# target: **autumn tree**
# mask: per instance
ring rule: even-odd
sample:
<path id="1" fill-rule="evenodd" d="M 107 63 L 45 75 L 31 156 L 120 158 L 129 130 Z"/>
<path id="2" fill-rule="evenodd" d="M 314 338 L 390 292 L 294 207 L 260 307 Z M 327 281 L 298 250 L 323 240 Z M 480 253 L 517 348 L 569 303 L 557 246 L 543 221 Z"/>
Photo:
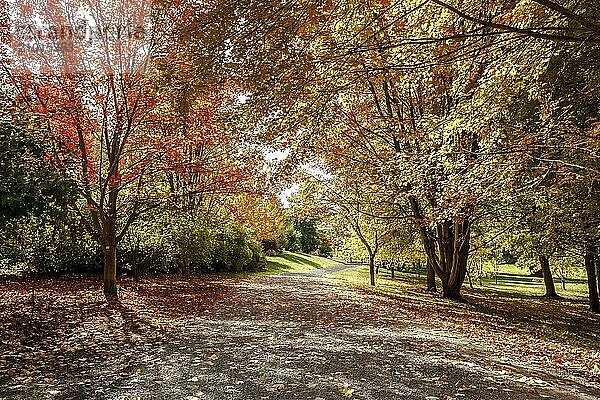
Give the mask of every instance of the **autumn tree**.
<path id="1" fill-rule="evenodd" d="M 375 287 L 375 277 L 376 273 L 375 264 L 376 258 L 382 248 L 389 238 L 389 226 L 378 218 L 372 200 L 368 198 L 368 194 L 364 192 L 364 188 L 353 187 L 347 187 L 343 193 L 336 193 L 328 198 L 333 204 L 337 216 L 345 226 L 351 230 L 358 239 L 368 254 L 368 261 L 370 280 L 370 285 Z"/>
<path id="2" fill-rule="evenodd" d="M 62 144 L 64 149 L 59 155 L 67 163 L 77 183 L 78 192 L 84 202 L 78 202 L 74 207 L 85 227 L 101 245 L 104 253 L 104 291 L 107 298 L 115 298 L 117 293 L 116 280 L 117 246 L 131 224 L 152 203 L 141 200 L 148 197 L 146 183 L 155 172 L 164 150 L 159 136 L 152 136 L 157 132 L 166 133 L 167 127 L 155 115 L 158 96 L 151 89 L 152 78 L 149 63 L 158 43 L 150 35 L 150 5 L 139 2 L 92 2 L 62 1 L 51 5 L 21 4 L 11 22 L 15 29 L 13 46 L 15 58 L 5 67 L 14 85 L 14 99 L 18 106 L 40 116 L 57 142 Z M 32 42 L 36 49 L 29 48 Z"/>
<path id="3" fill-rule="evenodd" d="M 286 118 L 277 118 L 277 104 L 270 111 L 270 119 L 279 121 L 275 127 L 287 129 L 300 154 L 312 153 L 329 160 L 330 164 L 353 165 L 356 178 L 367 181 L 377 174 L 379 185 L 395 195 L 399 218 L 410 215 L 418 228 L 431 266 L 440 276 L 445 297 L 460 298 L 460 290 L 466 271 L 473 216 L 479 206 L 499 196 L 510 197 L 510 189 L 516 186 L 515 176 L 531 173 L 532 167 L 542 176 L 549 166 L 567 162 L 568 157 L 557 160 L 548 150 L 563 140 L 561 147 L 574 137 L 567 135 L 569 124 L 561 122 L 556 100 L 565 96 L 550 96 L 543 84 L 551 58 L 562 48 L 556 44 L 583 43 L 579 51 L 589 49 L 594 37 L 593 9 L 572 10 L 550 2 L 492 2 L 484 7 L 474 2 L 463 2 L 459 5 L 437 2 L 394 3 L 382 2 L 315 5 L 307 1 L 306 14 L 298 13 L 298 28 L 294 30 L 293 43 L 310 59 L 290 82 L 299 85 L 283 101 L 293 109 L 278 112 Z M 269 97 L 258 90 L 255 97 L 262 100 Z"/>
<path id="4" fill-rule="evenodd" d="M 590 3 L 591 7 L 575 1 L 558 2 L 551 0 L 518 1 L 514 2 L 490 1 L 484 3 L 473 1 L 460 2 L 453 1 L 431 0 L 431 5 L 435 8 L 442 8 L 451 12 L 456 18 L 473 24 L 480 28 L 473 31 L 470 35 L 503 35 L 515 38 L 526 37 L 561 43 L 577 43 L 586 46 L 594 46 L 600 42 L 600 26 L 598 22 L 598 8 Z"/>
<path id="5" fill-rule="evenodd" d="M 496 114 L 499 118 L 493 123 L 498 130 L 511 129 L 506 151 L 520 156 L 512 158 L 522 166 L 518 174 L 520 183 L 513 187 L 521 198 L 532 204 L 543 202 L 544 206 L 534 223 L 546 225 L 555 238 L 548 247 L 560 248 L 579 253 L 587 262 L 589 273 L 594 269 L 592 253 L 598 244 L 597 229 L 598 225 L 597 190 L 600 171 L 597 149 L 600 143 L 597 130 L 599 103 L 598 96 L 592 88 L 598 83 L 598 51 L 596 46 L 560 42 L 549 46 L 539 43 L 531 49 L 532 58 L 542 48 L 546 49 L 546 62 L 542 68 L 537 68 L 513 79 L 511 87 L 505 89 L 505 96 L 493 100 L 496 109 L 507 109 Z M 595 274 L 589 274 L 590 307 L 595 309 L 597 286 Z"/>
<path id="6" fill-rule="evenodd" d="M 419 48 L 420 53 L 414 53 L 414 47 L 397 51 L 393 41 L 420 34 L 426 27 L 414 25 L 406 29 L 394 29 L 396 18 L 382 15 L 385 5 L 364 5 L 354 8 L 350 5 L 335 10 L 336 16 L 352 29 L 338 30 L 334 26 L 318 39 L 308 35 L 304 37 L 312 52 L 315 80 L 303 87 L 303 99 L 285 123 L 301 125 L 291 133 L 299 145 L 299 152 L 318 154 L 334 170 L 351 167 L 356 181 L 373 183 L 388 194 L 397 218 L 412 218 L 421 233 L 421 240 L 428 257 L 428 266 L 441 278 L 444 297 L 460 298 L 460 288 L 464 279 L 469 247 L 470 219 L 483 187 L 489 178 L 487 173 L 497 160 L 493 156 L 479 153 L 486 144 L 475 125 L 465 124 L 466 116 L 463 112 L 471 105 L 472 93 L 483 73 L 483 68 L 465 72 L 462 65 L 438 66 L 434 63 L 442 52 L 451 50 L 451 46 L 433 45 Z M 408 57 L 429 66 L 417 71 L 407 71 L 395 67 Z M 306 114 L 315 115 L 311 121 L 300 120 L 294 116 Z M 398 19 L 408 11 L 396 9 Z M 323 17 L 333 10 L 321 10 Z"/>
<path id="7" fill-rule="evenodd" d="M 266 250 L 276 251 L 279 245 L 279 241 L 285 225 L 285 212 L 278 197 L 268 194 L 258 195 L 246 194 L 242 194 L 234 197 L 230 203 L 231 209 L 237 221 L 253 230 L 258 239 L 262 242 Z"/>
<path id="8" fill-rule="evenodd" d="M 552 106 L 551 118 L 554 124 L 548 135 L 548 142 L 541 153 L 540 160 L 552 170 L 555 183 L 553 190 L 555 205 L 561 217 L 559 227 L 562 233 L 564 247 L 577 249 L 583 255 L 584 263 L 588 277 L 588 287 L 590 307 L 592 311 L 598 312 L 600 308 L 597 295 L 600 284 L 598 277 L 597 249 L 600 244 L 599 230 L 600 224 L 599 194 L 600 182 L 600 159 L 598 151 L 600 144 L 598 121 L 600 117 L 600 99 L 593 88 L 600 82 L 598 71 L 600 64 L 600 53 L 597 47 L 590 48 L 586 46 L 562 45 L 555 52 L 543 81 L 546 85 L 546 103 Z"/>
<path id="9" fill-rule="evenodd" d="M 333 230 L 344 236 L 349 234 L 357 239 L 368 256 L 368 261 L 370 276 L 370 284 L 375 286 L 375 262 L 379 252 L 390 239 L 391 231 L 394 227 L 392 219 L 381 218 L 381 213 L 386 211 L 381 208 L 382 204 L 377 196 L 380 194 L 364 183 L 356 181 L 353 177 L 343 174 L 351 172 L 351 170 L 344 171 L 340 169 L 332 172 L 336 175 L 317 170 L 309 170 L 304 173 L 304 181 L 300 187 L 300 193 L 295 196 L 296 200 L 294 206 L 303 208 L 305 213 L 319 216 L 323 223 L 328 224 Z"/>
<path id="10" fill-rule="evenodd" d="M 226 99 L 229 92 L 219 84 L 208 87 L 201 96 L 196 92 L 189 96 L 184 85 L 165 85 L 163 64 L 173 55 L 169 51 L 173 43 L 174 21 L 189 15 L 187 3 L 165 4 L 140 1 L 88 2 L 65 0 L 48 5 L 25 2 L 19 3 L 10 18 L 13 36 L 11 59 L 4 64 L 4 87 L 10 87 L 8 95 L 17 107 L 38 115 L 61 150 L 57 155 L 75 181 L 80 201 L 72 205 L 90 234 L 101 244 L 104 255 L 104 291 L 108 299 L 117 297 L 116 274 L 117 247 L 131 225 L 143 214 L 169 199 L 185 195 L 218 194 L 235 187 L 253 168 L 239 168 L 242 151 L 232 139 L 224 134 L 224 126 L 216 114 L 234 102 Z"/>

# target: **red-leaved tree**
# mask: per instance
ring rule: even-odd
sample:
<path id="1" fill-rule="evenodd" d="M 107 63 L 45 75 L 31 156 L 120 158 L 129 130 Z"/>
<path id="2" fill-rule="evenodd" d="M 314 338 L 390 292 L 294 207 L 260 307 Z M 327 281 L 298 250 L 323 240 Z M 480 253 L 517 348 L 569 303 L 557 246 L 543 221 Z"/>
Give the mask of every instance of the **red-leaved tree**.
<path id="1" fill-rule="evenodd" d="M 141 214 L 158 205 L 169 196 L 194 193 L 200 190 L 216 192 L 231 190 L 246 176 L 257 173 L 232 161 L 233 140 L 226 133 L 218 112 L 232 102 L 226 99 L 235 95 L 224 85 L 210 88 L 212 92 L 190 98 L 183 87 L 160 84 L 163 74 L 156 66 L 170 56 L 172 22 L 188 13 L 184 4 L 157 5 L 143 0 L 65 0 L 42 3 L 22 0 L 9 12 L 10 51 L 3 63 L 3 86 L 10 89 L 10 97 L 19 108 L 38 114 L 56 143 L 56 156 L 66 163 L 77 184 L 80 201 L 72 206 L 83 225 L 102 247 L 104 255 L 104 293 L 109 300 L 117 297 L 116 273 L 118 245 L 130 226 Z M 188 106 L 182 114 L 179 100 L 185 98 Z"/>

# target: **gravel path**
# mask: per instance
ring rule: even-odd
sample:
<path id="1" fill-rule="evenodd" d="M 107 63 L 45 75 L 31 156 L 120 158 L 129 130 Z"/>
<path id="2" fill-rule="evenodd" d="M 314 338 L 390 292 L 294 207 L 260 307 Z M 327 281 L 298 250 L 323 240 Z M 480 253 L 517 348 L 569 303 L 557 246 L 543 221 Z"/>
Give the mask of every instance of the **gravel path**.
<path id="1" fill-rule="evenodd" d="M 179 336 L 170 342 L 137 349 L 131 355 L 129 364 L 118 381 L 107 382 L 99 379 L 82 386 L 66 381 L 58 393 L 32 398 L 79 399 L 261 399 L 426 399 L 599 399 L 600 391 L 595 387 L 561 378 L 556 372 L 520 364 L 524 360 L 507 361 L 494 352 L 492 343 L 489 348 L 473 346 L 465 338 L 415 324 L 403 314 L 399 301 L 359 292 L 321 276 L 348 267 L 336 266 L 318 271 L 253 278 L 234 284 L 233 290 L 199 317 L 189 320 Z M 102 368 L 118 368 L 108 360 Z M 9 398 L 28 398 L 17 394 Z"/>
<path id="2" fill-rule="evenodd" d="M 564 399 L 597 399 L 600 394 L 574 382 L 563 381 L 542 371 L 530 370 L 490 357 L 487 349 L 475 348 L 462 337 L 449 337 L 447 333 L 413 325 L 395 312 L 397 307 L 392 301 L 360 293 L 320 277 L 350 267 L 342 265 L 308 272 L 265 277 L 242 283 L 232 296 L 217 304 L 207 317 L 190 324 L 187 340 L 165 350 L 166 356 L 151 367 L 140 364 L 141 376 L 132 383 L 129 393 L 143 398 L 222 399 L 338 399 L 342 398 L 367 399 L 529 399 L 541 398 Z"/>

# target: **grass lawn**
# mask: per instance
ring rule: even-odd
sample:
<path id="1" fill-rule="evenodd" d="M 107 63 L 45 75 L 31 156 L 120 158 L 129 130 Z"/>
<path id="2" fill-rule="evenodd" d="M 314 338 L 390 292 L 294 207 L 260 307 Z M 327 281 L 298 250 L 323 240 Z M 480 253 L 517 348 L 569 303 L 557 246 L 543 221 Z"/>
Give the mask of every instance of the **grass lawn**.
<path id="1" fill-rule="evenodd" d="M 499 275 L 497 279 L 495 277 L 483 278 L 483 286 L 496 290 L 533 296 L 542 296 L 545 292 L 544 282 L 542 277 L 531 276 L 527 270 L 518 267 L 514 264 L 500 264 L 498 271 Z M 558 294 L 563 297 L 571 299 L 583 299 L 587 298 L 587 286 L 585 274 L 582 268 L 576 275 L 566 281 L 564 290 L 559 278 L 555 276 L 555 286 Z M 479 282 L 473 281 L 474 286 Z"/>
<path id="2" fill-rule="evenodd" d="M 483 278 L 483 287 L 502 292 L 536 296 L 542 296 L 545 292 L 545 288 L 543 278 L 537 277 L 533 277 L 522 275 L 500 275 L 496 283 L 496 278 Z M 558 294 L 562 297 L 575 300 L 582 300 L 587 298 L 587 283 L 582 280 L 570 280 L 566 282 L 565 289 L 563 289 L 560 280 L 555 279 L 555 287 Z M 472 283 L 475 287 L 479 286 L 477 281 Z M 465 283 L 468 285 L 468 278 Z"/>
<path id="3" fill-rule="evenodd" d="M 334 260 L 322 257 L 299 253 L 294 253 L 285 251 L 277 256 L 267 257 L 267 270 L 263 273 L 270 274 L 296 272 L 301 272 L 316 269 L 329 267 L 341 264 Z"/>

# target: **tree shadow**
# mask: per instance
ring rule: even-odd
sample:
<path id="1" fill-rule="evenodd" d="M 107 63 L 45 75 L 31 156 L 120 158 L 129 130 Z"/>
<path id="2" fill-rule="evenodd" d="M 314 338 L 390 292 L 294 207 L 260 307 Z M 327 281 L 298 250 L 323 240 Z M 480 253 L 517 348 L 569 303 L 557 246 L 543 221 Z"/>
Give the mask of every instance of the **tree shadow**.
<path id="1" fill-rule="evenodd" d="M 543 337 L 563 343 L 575 343 L 593 350 L 600 350 L 600 315 L 590 313 L 585 299 L 551 298 L 533 294 L 516 293 L 487 287 L 475 287 L 471 289 L 466 285 L 463 290 L 464 302 L 442 299 L 439 293 L 427 293 L 426 288 L 426 279 L 399 273 L 394 280 L 381 276 L 376 289 L 361 286 L 360 289 L 370 293 L 374 290 L 383 289 L 387 296 L 402 302 L 402 307 L 417 312 L 426 308 L 432 316 L 459 324 L 469 323 L 480 324 L 488 328 L 510 332 L 526 332 L 537 337 Z"/>
<path id="2" fill-rule="evenodd" d="M 600 348 L 600 317 L 591 313 L 587 308 L 587 303 L 583 300 L 570 299 L 562 297 L 556 298 L 498 291 L 475 288 L 467 291 L 466 296 L 471 308 L 481 313 L 496 316 L 510 323 L 527 326 L 536 330 L 540 335 L 553 337 L 562 340 L 574 340 L 592 348 Z"/>
<path id="3" fill-rule="evenodd" d="M 280 263 L 276 261 L 270 260 L 269 263 L 269 267 L 267 271 L 271 270 L 276 271 L 286 271 L 293 270 L 293 267 L 287 264 Z"/>
<path id="4" fill-rule="evenodd" d="M 282 253 L 282 254 L 278 256 L 288 261 L 297 263 L 302 264 L 309 265 L 312 267 L 316 268 L 320 268 L 321 267 L 317 262 L 313 261 L 308 258 L 300 256 L 300 255 L 288 253 Z"/>
<path id="5" fill-rule="evenodd" d="M 123 321 L 123 334 L 130 339 L 133 334 L 143 334 L 144 330 L 153 325 L 148 320 L 141 317 L 139 313 L 123 304 L 120 299 L 116 298 L 106 303 L 103 309 L 103 312 L 106 318 L 110 320 L 113 316 L 112 311 L 116 311 Z"/>
<path id="6" fill-rule="evenodd" d="M 127 282 L 131 296 L 136 296 L 131 301 L 139 301 L 139 307 L 134 312 L 142 312 L 154 317 L 173 319 L 198 317 L 202 315 L 235 289 L 231 283 L 236 279 L 220 276 L 201 276 L 191 275 L 187 276 L 159 275 L 146 278 L 142 283 L 131 281 Z"/>

